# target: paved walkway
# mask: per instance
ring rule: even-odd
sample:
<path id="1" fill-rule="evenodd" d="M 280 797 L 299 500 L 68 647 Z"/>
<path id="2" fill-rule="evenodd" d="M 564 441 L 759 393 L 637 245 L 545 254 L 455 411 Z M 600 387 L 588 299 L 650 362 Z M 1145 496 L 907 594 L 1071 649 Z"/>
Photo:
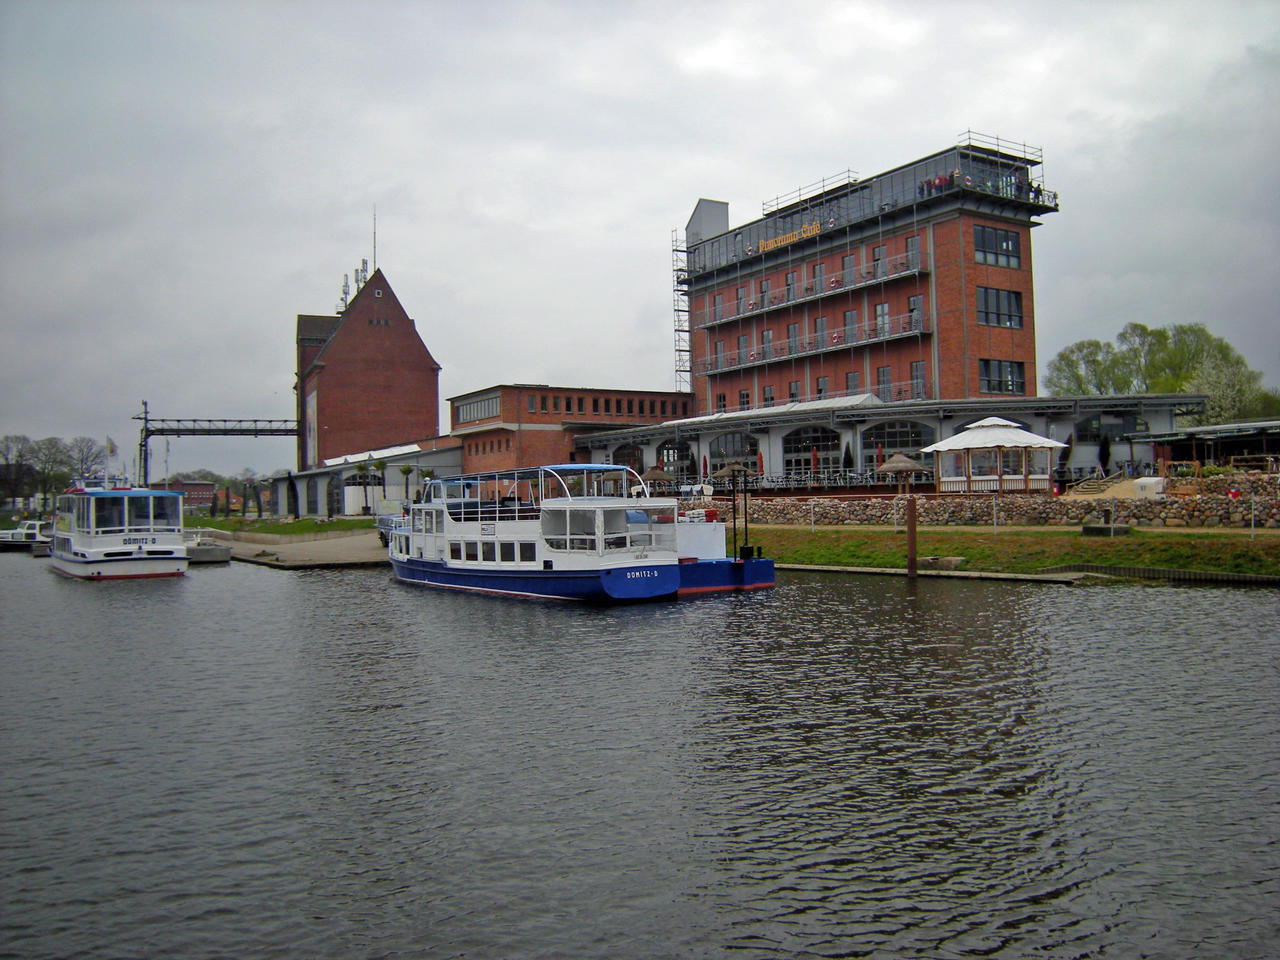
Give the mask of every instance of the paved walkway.
<path id="1" fill-rule="evenodd" d="M 388 565 L 387 549 L 381 544 L 376 532 L 368 531 L 349 536 L 314 540 L 288 537 L 287 542 L 261 543 L 230 539 L 233 560 L 285 569 L 299 569 Z"/>

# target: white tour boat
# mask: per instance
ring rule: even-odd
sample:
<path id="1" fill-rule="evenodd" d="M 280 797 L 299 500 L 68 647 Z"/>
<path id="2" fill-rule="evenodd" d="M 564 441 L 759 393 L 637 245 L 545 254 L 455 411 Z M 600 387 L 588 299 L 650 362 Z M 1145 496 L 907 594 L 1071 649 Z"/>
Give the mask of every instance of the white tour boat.
<path id="1" fill-rule="evenodd" d="M 50 556 L 55 572 L 81 579 L 127 579 L 183 576 L 188 567 L 188 555 L 183 536 L 182 498 L 179 492 L 132 487 L 122 480 L 101 480 L 80 481 L 58 497 Z"/>

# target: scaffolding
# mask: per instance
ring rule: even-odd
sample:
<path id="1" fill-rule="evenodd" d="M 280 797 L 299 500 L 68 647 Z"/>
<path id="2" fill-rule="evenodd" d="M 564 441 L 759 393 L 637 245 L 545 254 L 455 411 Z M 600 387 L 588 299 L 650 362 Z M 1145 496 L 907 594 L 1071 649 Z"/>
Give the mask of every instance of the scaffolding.
<path id="1" fill-rule="evenodd" d="M 692 392 L 692 368 L 690 330 L 690 313 L 688 291 L 689 275 L 686 244 L 683 237 L 677 229 L 672 229 L 673 312 L 675 373 L 675 386 L 677 391 Z"/>

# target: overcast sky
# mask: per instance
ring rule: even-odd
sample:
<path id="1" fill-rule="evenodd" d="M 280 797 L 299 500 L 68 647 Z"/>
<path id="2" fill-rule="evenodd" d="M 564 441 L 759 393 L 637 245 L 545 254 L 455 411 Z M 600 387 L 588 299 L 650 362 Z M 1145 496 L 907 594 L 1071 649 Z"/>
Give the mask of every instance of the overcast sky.
<path id="1" fill-rule="evenodd" d="M 952 145 L 966 129 L 1043 147 L 1045 182 L 1063 201 L 1033 234 L 1039 367 L 1079 338 L 1112 339 L 1126 323 L 1205 323 L 1280 387 L 1280 3 L 1212 3 L 652 2 L 65 2 L 0 0 L 0 433 L 114 439 L 127 459 L 136 448 L 142 399 L 159 418 L 293 418 L 295 315 L 334 312 L 344 276 L 373 254 L 373 210 L 377 210 L 377 262 L 440 365 L 441 399 L 506 381 L 652 389 L 674 388 L 671 239 L 700 196 L 729 202 L 731 224 L 759 217 L 762 201 L 850 168 L 865 177 Z M 288 440 L 173 439 L 168 468 L 267 472 L 295 464 Z M 153 477 L 164 472 L 164 440 L 153 440 Z"/>

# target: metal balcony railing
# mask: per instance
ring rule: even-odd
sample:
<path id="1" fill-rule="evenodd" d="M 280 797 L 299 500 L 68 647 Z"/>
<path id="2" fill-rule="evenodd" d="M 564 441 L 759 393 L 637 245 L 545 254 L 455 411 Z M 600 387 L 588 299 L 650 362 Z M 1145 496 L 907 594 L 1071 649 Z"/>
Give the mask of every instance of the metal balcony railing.
<path id="1" fill-rule="evenodd" d="M 736 350 L 700 359 L 694 362 L 694 373 L 703 376 L 838 350 L 915 335 L 932 334 L 931 318 L 921 310 L 889 317 L 877 322 L 874 318 L 848 328 L 839 328 L 820 335 L 780 340 L 742 350 Z"/>
<path id="2" fill-rule="evenodd" d="M 928 255 L 920 252 L 910 252 L 872 262 L 854 270 L 836 272 L 817 280 L 810 280 L 782 290 L 770 291 L 765 298 L 756 297 L 715 305 L 709 294 L 704 308 L 691 311 L 694 328 L 701 328 L 766 312 L 770 310 L 797 305 L 827 297 L 853 291 L 887 281 L 916 275 L 929 270 Z"/>
<path id="3" fill-rule="evenodd" d="M 812 401 L 851 396 L 875 395 L 884 402 L 889 403 L 936 399 L 936 392 L 932 384 L 926 380 L 906 380 L 885 383 L 854 391 L 838 390 L 800 394 L 775 398 L 772 402 L 754 402 L 746 405 L 726 403 L 722 405 L 713 404 L 712 409 L 700 412 L 698 416 L 720 413 L 734 413 L 755 410 L 767 410 L 791 403 Z"/>

